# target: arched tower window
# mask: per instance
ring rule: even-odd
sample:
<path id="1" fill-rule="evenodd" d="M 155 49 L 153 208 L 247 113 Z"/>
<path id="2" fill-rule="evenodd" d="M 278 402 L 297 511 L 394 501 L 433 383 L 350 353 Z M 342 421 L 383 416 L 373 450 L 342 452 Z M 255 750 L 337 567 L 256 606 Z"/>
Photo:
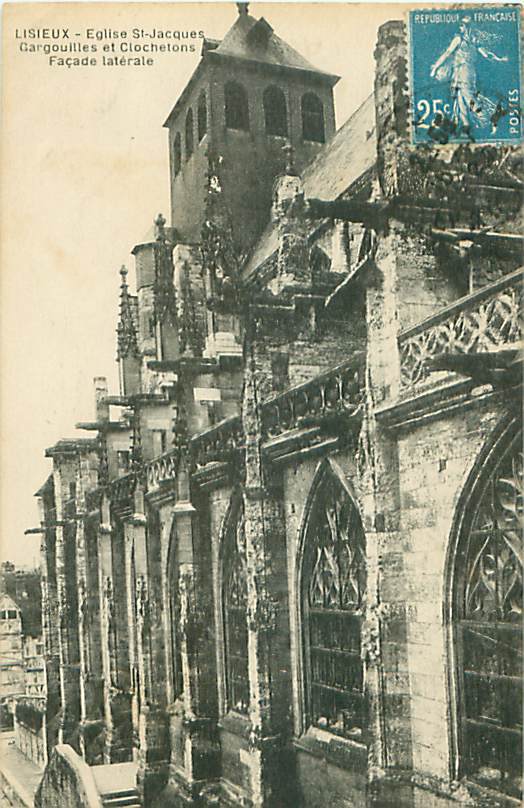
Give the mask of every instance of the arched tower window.
<path id="1" fill-rule="evenodd" d="M 324 111 L 322 103 L 318 96 L 313 93 L 306 93 L 302 98 L 302 125 L 303 139 L 309 141 L 325 143 Z"/>
<path id="2" fill-rule="evenodd" d="M 175 176 L 180 172 L 181 168 L 181 137 L 179 132 L 177 132 L 174 139 L 173 146 L 173 156 L 174 172 Z"/>
<path id="3" fill-rule="evenodd" d="M 201 92 L 198 103 L 197 117 L 198 139 L 199 143 L 202 140 L 207 131 L 207 112 L 206 95 L 204 91 Z"/>
<path id="4" fill-rule="evenodd" d="M 232 519 L 226 532 L 223 562 L 223 596 L 227 701 L 228 707 L 242 713 L 247 713 L 249 700 L 248 657 L 247 617 L 246 558 L 243 510 L 239 509 L 236 518 Z"/>
<path id="5" fill-rule="evenodd" d="M 458 687 L 458 748 L 462 774 L 479 783 L 517 798 L 521 798 L 522 728 L 522 582 L 523 474 L 522 435 L 518 435 L 493 463 L 489 476 L 479 479 L 464 513 L 457 548 L 453 578 L 452 605 Z"/>
<path id="6" fill-rule="evenodd" d="M 192 155 L 194 146 L 193 123 L 193 113 L 191 107 L 187 113 L 186 117 L 185 126 L 185 138 L 186 160 Z"/>
<path id="7" fill-rule="evenodd" d="M 282 90 L 275 86 L 270 86 L 265 89 L 263 96 L 263 102 L 265 121 L 265 128 L 267 134 L 286 137 L 288 133 L 287 118 L 287 109 L 285 96 Z"/>
<path id="8" fill-rule="evenodd" d="M 329 468 L 318 488 L 312 505 L 306 528 L 301 581 L 301 593 L 307 724 L 320 727 L 356 740 L 361 739 L 366 721 L 366 711 L 361 653 L 361 628 L 365 604 L 366 578 L 365 536 L 358 510 L 341 479 Z"/>
<path id="9" fill-rule="evenodd" d="M 227 128 L 239 130 L 249 130 L 249 122 L 248 99 L 247 93 L 243 86 L 236 82 L 228 82 L 225 86 L 224 92 L 225 94 L 225 120 Z"/>

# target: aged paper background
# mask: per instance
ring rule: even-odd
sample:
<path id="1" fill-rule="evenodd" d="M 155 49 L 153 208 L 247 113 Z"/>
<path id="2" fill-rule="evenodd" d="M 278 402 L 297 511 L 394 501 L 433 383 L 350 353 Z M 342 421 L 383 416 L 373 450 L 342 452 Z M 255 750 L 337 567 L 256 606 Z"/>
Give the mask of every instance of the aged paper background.
<path id="1" fill-rule="evenodd" d="M 207 37 L 221 36 L 238 15 L 234 3 L 40 4 L 5 4 L 3 22 L 2 257 L 2 443 L 1 530 L 3 557 L 18 563 L 30 563 L 38 554 L 38 537 L 22 535 L 25 528 L 38 524 L 38 515 L 33 495 L 51 470 L 43 451 L 61 437 L 73 437 L 75 422 L 92 418 L 92 377 L 104 374 L 116 393 L 115 333 L 120 264 L 133 262 L 129 250 L 145 235 L 158 211 L 168 214 L 169 200 L 167 133 L 161 126 L 199 59 L 201 39 L 194 39 L 195 53 L 157 54 L 151 67 L 51 67 L 45 55 L 21 53 L 15 29 L 64 27 L 82 33 L 81 41 L 86 43 L 85 29 L 151 29 L 202 30 Z M 390 18 L 401 18 L 408 6 L 365 4 L 252 4 L 253 14 L 270 18 L 277 32 L 314 64 L 343 77 L 335 89 L 337 127 L 371 93 L 373 78 L 373 53 L 378 25 Z"/>

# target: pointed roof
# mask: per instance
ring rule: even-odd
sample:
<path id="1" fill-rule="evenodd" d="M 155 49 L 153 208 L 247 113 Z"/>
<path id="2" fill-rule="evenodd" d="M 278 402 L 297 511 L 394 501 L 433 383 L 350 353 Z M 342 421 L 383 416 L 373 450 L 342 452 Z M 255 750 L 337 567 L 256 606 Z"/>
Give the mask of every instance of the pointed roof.
<path id="1" fill-rule="evenodd" d="M 201 73 L 203 65 L 214 60 L 241 60 L 275 69 L 298 71 L 311 74 L 333 86 L 337 83 L 340 77 L 320 70 L 313 65 L 275 33 L 271 25 L 262 17 L 258 20 L 244 11 L 239 13 L 237 19 L 222 40 L 203 39 L 201 59 L 195 70 L 163 125 L 168 127 Z"/>
<path id="2" fill-rule="evenodd" d="M 119 321 L 117 327 L 117 359 L 126 358 L 130 355 L 135 356 L 139 356 L 137 335 L 138 329 L 138 312 L 136 299 L 130 295 L 126 279 L 127 273 L 126 267 L 122 266 L 120 270 L 121 279 L 120 294 L 120 312 Z"/>
<path id="3" fill-rule="evenodd" d="M 325 76 L 329 75 L 319 70 L 283 40 L 275 34 L 271 26 L 263 17 L 258 20 L 249 14 L 239 14 L 237 19 L 218 46 L 211 52 L 223 56 L 227 56 L 295 69 L 318 73 Z"/>

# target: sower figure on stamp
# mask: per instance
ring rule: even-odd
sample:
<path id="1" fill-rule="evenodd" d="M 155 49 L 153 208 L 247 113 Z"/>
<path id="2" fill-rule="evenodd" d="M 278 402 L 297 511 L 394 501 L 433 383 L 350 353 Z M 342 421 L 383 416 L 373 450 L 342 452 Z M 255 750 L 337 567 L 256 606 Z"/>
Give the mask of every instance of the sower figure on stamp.
<path id="1" fill-rule="evenodd" d="M 450 80 L 450 90 L 453 101 L 452 120 L 454 126 L 464 134 L 471 137 L 471 127 L 486 127 L 491 123 L 494 132 L 499 118 L 505 113 L 498 104 L 480 93 L 477 87 L 477 71 L 476 67 L 477 53 L 487 60 L 499 62 L 508 62 L 507 56 L 499 57 L 480 44 L 480 35 L 469 26 L 471 18 L 466 16 L 462 18 L 458 33 L 454 36 L 449 45 L 432 66 L 430 76 L 440 81 Z"/>

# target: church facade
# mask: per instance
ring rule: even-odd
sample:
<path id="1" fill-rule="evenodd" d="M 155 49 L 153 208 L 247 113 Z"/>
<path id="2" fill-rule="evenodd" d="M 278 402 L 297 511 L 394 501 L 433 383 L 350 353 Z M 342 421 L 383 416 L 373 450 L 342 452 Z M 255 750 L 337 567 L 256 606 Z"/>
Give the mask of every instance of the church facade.
<path id="1" fill-rule="evenodd" d="M 103 378 L 95 379 L 95 417 L 83 439 L 60 440 L 47 451 L 54 470 L 37 494 L 41 504 L 43 605 L 46 657 L 48 766 L 36 801 L 40 805 L 61 805 L 58 794 L 71 794 L 71 805 L 95 805 L 98 767 L 135 764 L 137 806 L 439 807 L 520 805 L 521 773 L 522 438 L 520 344 L 522 165 L 515 146 L 410 146 L 406 31 L 402 22 L 387 23 L 378 30 L 374 92 L 340 129 L 335 129 L 333 88 L 338 79 L 312 66 L 244 7 L 223 41 L 205 40 L 199 65 L 168 118 L 172 204 L 170 225 L 159 215 L 150 239 L 135 245 L 136 293 L 131 293 L 123 267 L 117 332 L 120 392 L 110 393 Z"/>

